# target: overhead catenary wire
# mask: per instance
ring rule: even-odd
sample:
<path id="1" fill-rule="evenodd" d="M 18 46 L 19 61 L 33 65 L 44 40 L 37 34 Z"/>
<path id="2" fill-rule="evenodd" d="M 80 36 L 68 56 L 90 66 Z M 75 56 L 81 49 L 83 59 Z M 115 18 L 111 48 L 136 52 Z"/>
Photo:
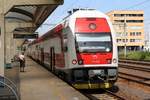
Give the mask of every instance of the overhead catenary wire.
<path id="1" fill-rule="evenodd" d="M 150 2 L 150 0 L 145 0 L 143 1 L 138 3 L 124 9 L 126 10 L 139 6 L 140 6 L 148 2 Z"/>
<path id="2" fill-rule="evenodd" d="M 40 27 L 42 30 L 42 26 L 46 27 L 44 26 L 50 26 L 51 28 L 55 26 L 56 25 L 58 25 L 56 23 L 60 22 L 59 19 L 63 17 L 65 15 L 69 8 L 71 8 L 80 0 L 73 0 L 75 1 L 71 3 L 66 9 L 59 13 L 59 14 L 53 16 L 57 16 L 56 17 L 54 20 L 50 18 L 50 19 L 52 22 L 51 21 L 52 24 L 47 23 L 43 23 Z M 57 20 L 57 21 L 56 22 L 56 20 Z M 55 23 L 54 24 L 54 22 L 55 22 Z"/>

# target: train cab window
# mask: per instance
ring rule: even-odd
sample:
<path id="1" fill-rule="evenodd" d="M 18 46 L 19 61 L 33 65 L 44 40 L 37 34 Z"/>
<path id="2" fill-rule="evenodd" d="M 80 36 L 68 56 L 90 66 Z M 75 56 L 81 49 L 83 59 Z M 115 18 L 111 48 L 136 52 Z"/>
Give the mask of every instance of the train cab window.
<path id="1" fill-rule="evenodd" d="M 111 52 L 112 50 L 112 41 L 111 34 L 109 33 L 76 33 L 76 44 L 77 52 Z"/>

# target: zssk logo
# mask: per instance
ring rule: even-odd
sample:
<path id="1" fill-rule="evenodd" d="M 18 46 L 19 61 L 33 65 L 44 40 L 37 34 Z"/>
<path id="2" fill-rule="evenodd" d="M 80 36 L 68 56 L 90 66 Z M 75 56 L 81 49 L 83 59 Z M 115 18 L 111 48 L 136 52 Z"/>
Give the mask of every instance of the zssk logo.
<path id="1" fill-rule="evenodd" d="M 97 55 L 93 55 L 92 57 L 93 59 L 97 59 L 99 57 Z"/>

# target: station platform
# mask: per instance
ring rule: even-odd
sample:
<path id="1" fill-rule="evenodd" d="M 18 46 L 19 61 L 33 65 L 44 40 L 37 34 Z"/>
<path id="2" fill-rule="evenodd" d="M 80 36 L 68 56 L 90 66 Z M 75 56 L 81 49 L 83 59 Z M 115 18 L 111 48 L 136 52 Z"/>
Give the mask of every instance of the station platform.
<path id="1" fill-rule="evenodd" d="M 40 65 L 35 62 L 31 59 L 26 57 L 26 63 L 25 72 L 20 72 L 20 88 L 21 100 L 89 100 L 89 99 L 63 81 L 44 68 Z"/>

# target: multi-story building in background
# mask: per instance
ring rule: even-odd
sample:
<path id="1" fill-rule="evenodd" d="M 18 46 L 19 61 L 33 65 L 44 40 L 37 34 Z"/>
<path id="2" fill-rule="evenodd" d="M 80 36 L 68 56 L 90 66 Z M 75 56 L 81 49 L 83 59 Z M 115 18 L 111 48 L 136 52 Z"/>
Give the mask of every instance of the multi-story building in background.
<path id="1" fill-rule="evenodd" d="M 144 11 L 140 10 L 113 10 L 115 11 L 111 11 L 106 14 L 110 17 L 111 20 L 113 25 L 116 32 L 116 39 L 119 51 L 124 50 L 125 47 L 128 50 L 139 50 L 143 49 L 145 40 L 144 37 Z"/>

